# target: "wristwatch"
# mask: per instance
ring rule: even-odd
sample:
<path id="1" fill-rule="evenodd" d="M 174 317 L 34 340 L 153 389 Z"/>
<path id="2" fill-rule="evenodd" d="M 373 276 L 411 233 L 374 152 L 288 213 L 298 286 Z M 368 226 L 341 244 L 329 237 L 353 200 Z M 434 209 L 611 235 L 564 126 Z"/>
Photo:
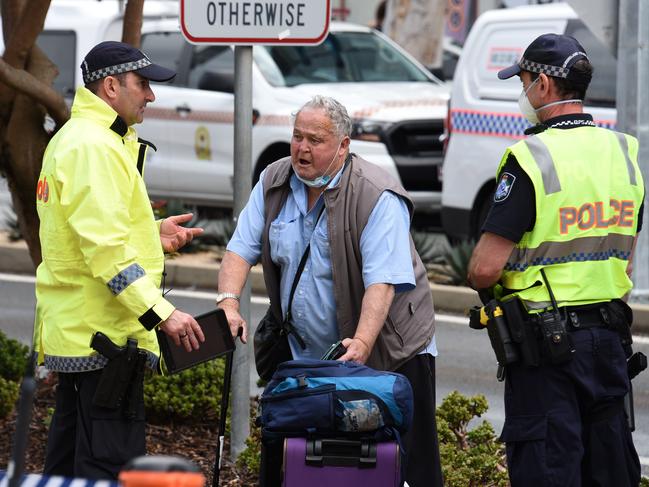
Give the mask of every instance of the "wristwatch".
<path id="1" fill-rule="evenodd" d="M 216 294 L 216 303 L 217 305 L 222 301 L 226 299 L 230 298 L 234 299 L 238 301 L 240 300 L 240 295 L 236 294 L 237 293 L 225 292 L 220 292 Z"/>

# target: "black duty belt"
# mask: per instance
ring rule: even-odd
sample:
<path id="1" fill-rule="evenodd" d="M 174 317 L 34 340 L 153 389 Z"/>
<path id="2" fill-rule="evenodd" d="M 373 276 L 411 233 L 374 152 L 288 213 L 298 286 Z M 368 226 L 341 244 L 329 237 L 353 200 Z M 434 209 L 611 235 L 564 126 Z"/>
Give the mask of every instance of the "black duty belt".
<path id="1" fill-rule="evenodd" d="M 608 304 L 603 304 L 596 307 L 591 306 L 587 307 L 566 307 L 565 310 L 567 314 L 567 327 L 568 331 L 573 331 L 591 328 L 606 328 L 610 326 L 609 317 Z"/>
<path id="2" fill-rule="evenodd" d="M 597 305 L 575 306 L 568 306 L 560 309 L 560 314 L 568 319 L 566 325 L 568 331 L 575 331 L 592 328 L 610 328 L 608 303 L 604 303 Z M 542 313 L 532 318 L 532 323 L 536 326 L 539 322 Z M 534 331 L 540 332 L 539 329 Z"/>

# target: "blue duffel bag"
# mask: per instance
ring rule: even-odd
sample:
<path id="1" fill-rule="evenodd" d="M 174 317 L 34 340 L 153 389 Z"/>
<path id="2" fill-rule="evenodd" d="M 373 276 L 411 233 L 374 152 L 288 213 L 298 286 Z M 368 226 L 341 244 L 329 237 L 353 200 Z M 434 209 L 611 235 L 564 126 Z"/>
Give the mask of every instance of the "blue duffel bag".
<path id="1" fill-rule="evenodd" d="M 401 433 L 406 432 L 412 422 L 413 408 L 413 395 L 411 386 L 406 377 L 399 373 L 381 371 L 353 362 L 304 359 L 281 363 L 266 387 L 260 399 L 260 413 L 256 423 L 262 427 L 265 434 L 278 434 L 284 436 L 327 435 L 351 435 L 383 437 L 392 436 L 394 431 Z"/>

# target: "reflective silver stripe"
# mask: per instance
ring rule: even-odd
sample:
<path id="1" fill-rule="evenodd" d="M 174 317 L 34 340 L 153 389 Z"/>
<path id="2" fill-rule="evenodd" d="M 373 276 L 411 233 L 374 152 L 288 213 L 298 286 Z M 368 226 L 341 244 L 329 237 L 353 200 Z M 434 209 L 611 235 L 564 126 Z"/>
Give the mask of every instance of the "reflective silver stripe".
<path id="1" fill-rule="evenodd" d="M 88 356 L 76 357 L 58 356 L 45 354 L 44 360 L 44 364 L 46 368 L 52 371 L 68 373 L 85 372 L 102 369 L 109 360 L 100 354 L 96 354 Z M 158 362 L 158 357 L 153 353 L 147 350 L 141 349 L 145 351 L 147 355 L 146 365 L 153 370 L 156 370 Z"/>
<path id="2" fill-rule="evenodd" d="M 626 138 L 625 134 L 618 132 L 614 132 L 617 138 L 625 158 L 628 172 L 629 176 L 629 180 L 631 185 L 637 185 L 636 178 L 635 169 L 630 159 L 628 142 Z"/>
<path id="3" fill-rule="evenodd" d="M 535 302 L 527 300 L 522 300 L 524 305 L 527 310 L 544 310 L 544 309 L 552 307 L 552 302 L 548 301 L 539 302 Z M 559 304 L 561 303 L 556 303 Z"/>
<path id="4" fill-rule="evenodd" d="M 527 300 L 520 300 L 522 301 L 527 311 L 532 311 L 549 310 L 553 309 L 553 305 L 551 301 L 545 301 L 535 302 Z M 573 304 L 575 304 L 568 301 L 558 301 L 557 304 L 559 308 Z"/>
<path id="5" fill-rule="evenodd" d="M 634 239 L 631 235 L 610 234 L 602 237 L 583 237 L 564 242 L 544 242 L 535 248 L 515 248 L 509 258 L 504 270 L 522 272 L 531 266 L 543 266 L 573 262 L 598 261 L 616 258 L 623 260 L 629 260 Z"/>
<path id="6" fill-rule="evenodd" d="M 540 138 L 536 136 L 532 136 L 525 140 L 528 147 L 541 172 L 546 195 L 561 191 L 561 187 L 553 160 L 549 150 Z"/>
<path id="7" fill-rule="evenodd" d="M 120 272 L 109 281 L 107 285 L 113 294 L 118 295 L 132 283 L 146 274 L 144 270 L 139 264 L 135 263 L 129 266 Z"/>
<path id="8" fill-rule="evenodd" d="M 108 361 L 108 359 L 99 354 L 90 356 L 80 357 L 52 356 L 46 354 L 44 358 L 44 364 L 47 369 L 52 371 L 68 373 L 85 372 L 102 369 Z"/>

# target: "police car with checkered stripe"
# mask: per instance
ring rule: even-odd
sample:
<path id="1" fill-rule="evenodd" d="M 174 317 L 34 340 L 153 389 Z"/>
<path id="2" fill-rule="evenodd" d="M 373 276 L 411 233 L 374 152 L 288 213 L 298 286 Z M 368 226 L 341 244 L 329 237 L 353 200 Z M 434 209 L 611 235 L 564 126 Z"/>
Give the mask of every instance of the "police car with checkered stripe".
<path id="1" fill-rule="evenodd" d="M 549 32 L 571 35 L 583 45 L 594 67 L 593 79 L 587 91 L 584 110 L 592 114 L 596 123 L 607 128 L 615 128 L 616 61 L 610 50 L 593 35 L 568 4 L 557 3 L 488 11 L 479 17 L 469 33 L 456 69 L 446 124 L 446 146 L 443 166 L 442 221 L 445 233 L 453 240 L 477 239 L 496 192 L 496 170 L 507 147 L 524 137 L 523 131 L 531 125 L 520 112 L 517 102 L 522 86 L 518 77 L 502 80 L 497 78 L 497 71 L 518 62 L 525 48 L 538 36 Z"/>
<path id="2" fill-rule="evenodd" d="M 398 178 L 410 193 L 418 210 L 440 212 L 441 184 L 437 177 L 443 160 L 442 136 L 450 89 L 385 35 L 366 27 L 333 21 L 328 38 L 319 46 L 255 46 L 253 50 L 253 109 L 252 169 L 255 182 L 267 164 L 287 155 L 292 131 L 291 114 L 315 94 L 333 96 L 346 106 L 355 123 L 351 150 L 384 168 Z M 195 205 L 231 207 L 233 202 L 233 171 L 234 53 L 230 46 L 192 45 L 185 41 L 179 29 L 179 2 L 148 0 L 144 3 L 141 48 L 156 63 L 176 70 L 178 74 L 172 82 L 154 85 L 156 100 L 147 106 L 144 122 L 136 127 L 141 137 L 154 143 L 158 150 L 149 156 L 144 176 L 153 199 L 179 199 Z M 104 40 L 120 40 L 122 32 L 123 3 L 116 0 L 53 0 L 38 44 L 58 66 L 60 73 L 54 85 L 70 99 L 82 81 L 79 66 L 86 53 L 96 44 Z"/>

